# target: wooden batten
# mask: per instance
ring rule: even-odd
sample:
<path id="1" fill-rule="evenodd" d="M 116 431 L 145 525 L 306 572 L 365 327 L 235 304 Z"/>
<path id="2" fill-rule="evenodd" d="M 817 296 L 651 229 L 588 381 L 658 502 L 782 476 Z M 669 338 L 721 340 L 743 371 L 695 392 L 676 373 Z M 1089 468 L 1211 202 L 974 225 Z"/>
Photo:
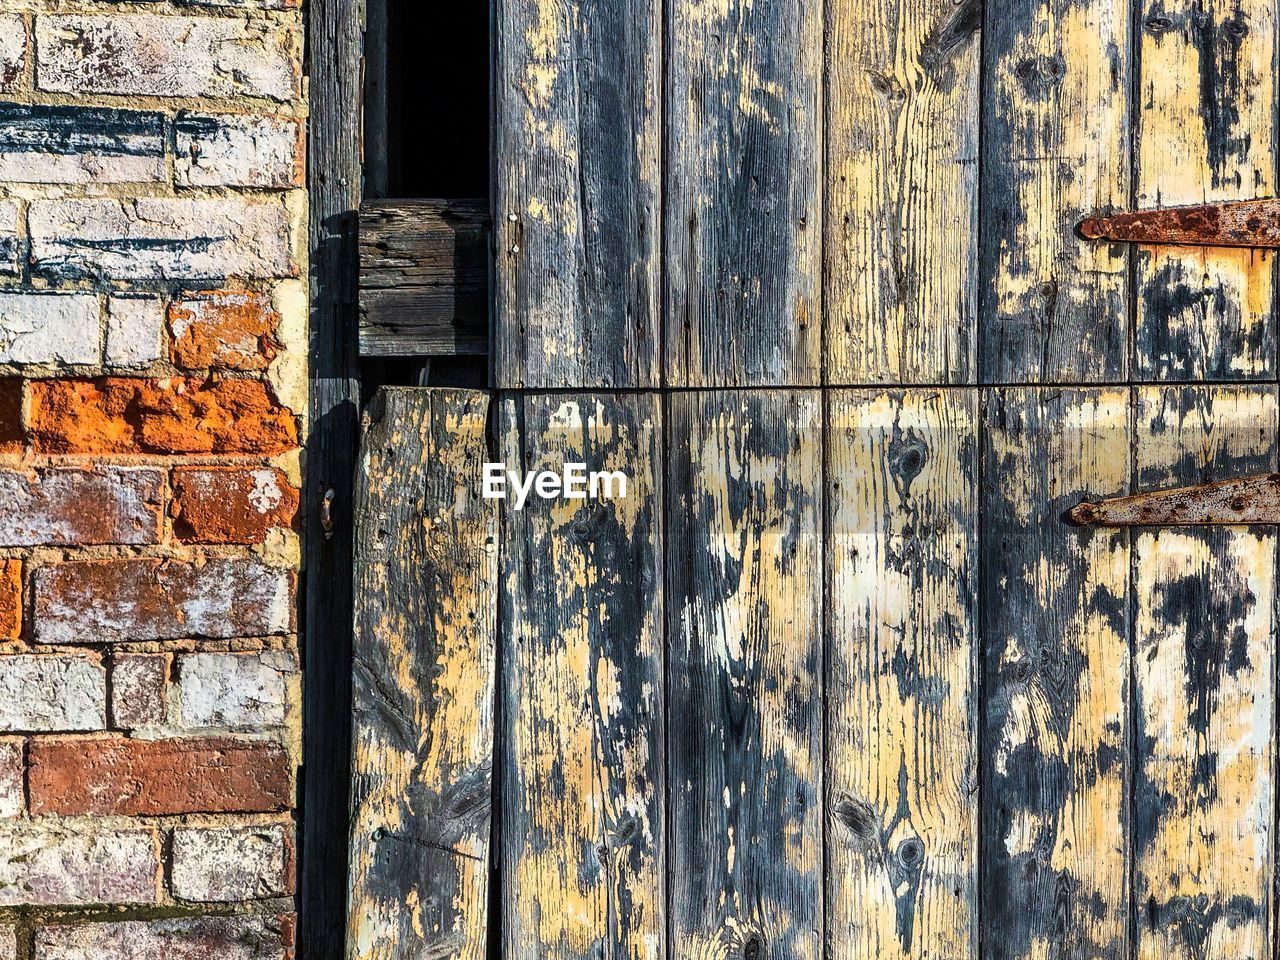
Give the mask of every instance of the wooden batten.
<path id="1" fill-rule="evenodd" d="M 361 356 L 375 357 L 484 355 L 488 349 L 490 219 L 487 201 L 480 199 L 400 199 L 367 201 L 360 208 L 359 254 L 360 258 L 359 333 Z"/>

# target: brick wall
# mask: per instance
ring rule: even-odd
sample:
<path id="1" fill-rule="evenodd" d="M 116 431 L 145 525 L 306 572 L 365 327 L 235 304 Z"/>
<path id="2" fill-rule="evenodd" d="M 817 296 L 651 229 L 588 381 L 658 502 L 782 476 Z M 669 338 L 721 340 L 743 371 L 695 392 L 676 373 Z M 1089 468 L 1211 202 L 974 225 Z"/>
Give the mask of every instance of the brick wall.
<path id="1" fill-rule="evenodd" d="M 0 959 L 269 960 L 292 955 L 295 784 L 300 735 L 295 600 L 306 318 L 300 13 L 292 0 L 114 3 L 109 0 L 0 0 Z"/>

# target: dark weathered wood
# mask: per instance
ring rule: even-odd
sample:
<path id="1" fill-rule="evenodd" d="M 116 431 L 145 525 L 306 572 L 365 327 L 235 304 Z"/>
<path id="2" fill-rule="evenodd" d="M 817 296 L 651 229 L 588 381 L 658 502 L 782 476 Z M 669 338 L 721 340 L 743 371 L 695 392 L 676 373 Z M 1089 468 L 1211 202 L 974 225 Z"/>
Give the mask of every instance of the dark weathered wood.
<path id="1" fill-rule="evenodd" d="M 667 560 L 667 653 L 671 956 L 706 958 L 789 958 L 816 960 L 823 956 L 823 695 L 821 491 L 821 411 L 816 391 L 680 393 L 669 397 Z"/>
<path id="2" fill-rule="evenodd" d="M 556 3 L 500 0 L 496 3 L 495 122 L 495 195 L 496 299 L 494 353 L 499 387 L 647 387 L 659 384 L 659 215 L 660 176 L 661 0 L 565 0 Z"/>
<path id="3" fill-rule="evenodd" d="M 977 322 L 978 148 L 982 2 L 967 0 L 831 0 L 826 4 L 827 38 L 826 142 L 825 361 L 827 383 L 964 383 L 974 381 Z"/>
<path id="4" fill-rule="evenodd" d="M 822 250 L 822 121 L 823 23 L 822 4 L 791 0 L 762 3 L 705 3 L 698 0 L 671 0 L 668 13 L 667 141 L 665 211 L 665 377 L 676 386 L 807 385 L 820 382 Z"/>
<path id="5" fill-rule="evenodd" d="M 825 774 L 827 782 L 826 956 L 860 960 L 935 956 L 961 960 L 978 957 L 976 666 L 977 650 L 977 390 L 884 391 L 840 391 L 831 393 L 827 435 L 827 563 L 830 570 Z"/>
<path id="6" fill-rule="evenodd" d="M 1130 907 L 1126 850 L 1130 840 L 1126 763 L 1130 621 L 1127 531 L 1080 527 L 1065 522 L 1065 513 L 1083 498 L 1127 493 L 1130 476 L 1128 389 L 1026 388 L 990 390 L 984 399 L 981 561 L 984 667 L 981 850 L 983 865 L 981 913 L 983 953 L 992 960 L 1057 957 L 1127 960 Z"/>
<path id="7" fill-rule="evenodd" d="M 1271 196 L 1277 190 L 1276 73 L 1276 5 L 1268 0 L 1133 0 L 1138 6 L 1138 96 L 1134 130 L 1135 170 L 1134 203 L 1125 207 L 1147 208 Z M 1274 254 L 1258 250 L 1144 248 L 1134 249 L 1136 299 L 1135 377 L 1144 380 L 1246 379 L 1276 376 Z"/>
<path id="8" fill-rule="evenodd" d="M 364 194 L 366 198 L 383 198 L 389 195 L 390 152 L 389 105 L 390 97 L 389 84 L 389 0 L 363 0 L 366 11 L 366 20 L 364 42 L 364 84 L 361 134 L 364 165 Z"/>
<path id="9" fill-rule="evenodd" d="M 383 388 L 366 413 L 356 497 L 353 773 L 350 880 L 347 960 L 409 960 L 426 956 L 482 960 L 486 950 L 498 566 L 498 501 L 482 499 L 478 468 L 486 459 L 486 394 L 450 389 Z"/>
<path id="10" fill-rule="evenodd" d="M 1076 225 L 1087 215 L 1128 207 L 1131 171 L 1129 146 L 1132 0 L 1027 0 L 1016 3 L 987 3 L 984 27 L 984 91 L 982 141 L 982 230 L 979 353 L 982 382 L 1090 382 L 1122 379 L 1128 371 L 1128 254 L 1124 246 L 1092 243 L 1078 235 Z"/>
<path id="11" fill-rule="evenodd" d="M 299 905 L 298 954 L 313 960 L 336 960 L 343 955 L 347 888 L 344 873 L 347 857 L 350 736 L 350 650 L 352 624 L 351 493 L 357 439 L 358 367 L 356 346 L 357 226 L 361 187 L 360 118 L 361 9 L 351 0 L 311 0 L 308 13 L 309 141 L 308 151 L 309 233 L 311 292 L 309 368 L 310 394 L 304 498 L 305 535 L 303 582 L 305 619 L 301 627 L 304 656 L 303 757 L 300 790 Z M 331 509 L 322 509 L 331 490 Z"/>
<path id="12" fill-rule="evenodd" d="M 1134 892 L 1137 924 L 1134 956 L 1140 960 L 1218 960 L 1271 957 L 1274 849 L 1274 673 L 1276 534 L 1271 528 L 1133 530 L 1134 666 Z M 1275 386 L 1250 387 L 1146 387 L 1138 390 L 1135 414 L 1136 481 L 1140 486 L 1160 486 L 1277 468 L 1277 403 Z"/>
<path id="13" fill-rule="evenodd" d="M 487 200 L 413 200 L 365 201 L 360 210 L 360 353 L 366 356 L 440 356 L 487 353 L 489 308 L 490 222 Z"/>
<path id="14" fill-rule="evenodd" d="M 661 418 L 658 396 L 575 394 L 506 399 L 502 408 L 503 460 L 513 468 L 560 471 L 565 463 L 583 463 L 587 470 L 623 471 L 629 479 L 625 499 L 543 500 L 533 495 L 520 512 L 506 501 L 502 596 L 503 718 L 501 866 L 504 911 L 502 935 L 503 958 L 626 958 L 664 960 L 667 925 L 664 874 L 665 781 L 663 728 Z"/>

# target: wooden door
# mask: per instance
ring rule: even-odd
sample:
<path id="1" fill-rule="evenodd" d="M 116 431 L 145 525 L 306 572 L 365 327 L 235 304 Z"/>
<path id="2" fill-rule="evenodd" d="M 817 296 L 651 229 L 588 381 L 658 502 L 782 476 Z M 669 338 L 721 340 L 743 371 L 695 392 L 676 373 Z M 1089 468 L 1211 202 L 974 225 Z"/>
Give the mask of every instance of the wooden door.
<path id="1" fill-rule="evenodd" d="M 356 735 L 350 958 L 562 958 L 1254 958 L 1274 954 L 1276 533 L 1271 527 L 1093 529 L 1065 521 L 1079 500 L 1279 468 L 1274 263 L 1269 253 L 1088 243 L 1074 229 L 1085 214 L 1275 192 L 1275 0 L 603 0 L 497 0 L 496 11 L 493 392 L 392 391 L 367 417 L 357 574 Z M 532 501 L 521 511 L 479 499 L 479 461 L 531 467 L 577 460 L 626 471 L 634 485 L 625 501 Z"/>

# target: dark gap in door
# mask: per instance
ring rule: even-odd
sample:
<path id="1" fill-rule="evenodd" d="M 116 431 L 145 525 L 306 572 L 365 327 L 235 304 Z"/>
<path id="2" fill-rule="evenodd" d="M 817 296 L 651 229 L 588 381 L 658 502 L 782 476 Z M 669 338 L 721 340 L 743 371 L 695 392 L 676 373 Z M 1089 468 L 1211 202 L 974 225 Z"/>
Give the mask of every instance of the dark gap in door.
<path id="1" fill-rule="evenodd" d="M 488 0 L 465 0 L 452 4 L 424 4 L 417 0 L 368 0 L 364 135 L 365 197 L 370 198 L 488 198 L 490 190 L 489 128 L 490 122 L 490 5 Z M 361 393 L 364 403 L 383 385 L 418 385 L 484 388 L 488 383 L 488 362 L 485 356 L 452 355 L 427 357 L 370 357 L 361 360 Z"/>

